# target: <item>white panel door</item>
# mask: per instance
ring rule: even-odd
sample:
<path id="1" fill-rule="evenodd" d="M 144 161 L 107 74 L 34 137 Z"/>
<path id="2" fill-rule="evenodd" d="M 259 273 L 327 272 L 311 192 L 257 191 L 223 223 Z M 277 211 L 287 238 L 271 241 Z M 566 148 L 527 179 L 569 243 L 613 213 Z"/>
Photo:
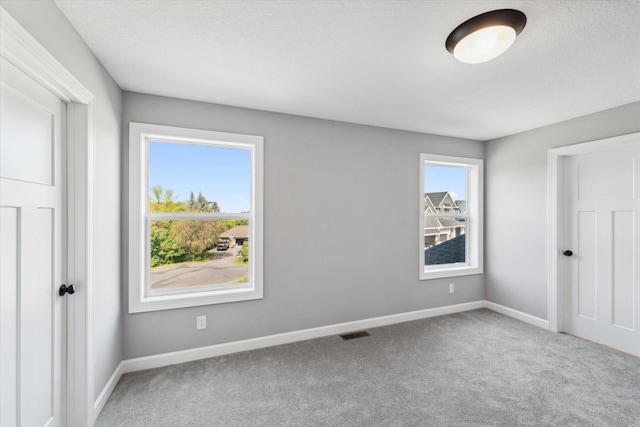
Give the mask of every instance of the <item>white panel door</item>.
<path id="1" fill-rule="evenodd" d="M 68 296 L 60 297 L 57 292 L 66 275 L 65 142 L 66 104 L 3 58 L 0 58 L 0 332 L 0 426 L 65 426 L 66 302 Z"/>
<path id="2" fill-rule="evenodd" d="M 640 356 L 640 142 L 627 148 L 571 156 L 564 158 L 564 234 L 565 250 L 564 307 L 564 328 L 566 332 L 636 355 Z"/>

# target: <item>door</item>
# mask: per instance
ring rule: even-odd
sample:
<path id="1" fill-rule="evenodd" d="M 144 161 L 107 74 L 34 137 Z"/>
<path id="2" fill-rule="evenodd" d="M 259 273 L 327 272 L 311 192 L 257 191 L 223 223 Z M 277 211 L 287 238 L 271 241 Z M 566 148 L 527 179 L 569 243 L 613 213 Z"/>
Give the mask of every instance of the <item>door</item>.
<path id="1" fill-rule="evenodd" d="M 640 356 L 640 141 L 625 148 L 564 157 L 564 270 L 565 274 L 564 283 L 564 324 L 566 332 L 633 354 Z"/>
<path id="2" fill-rule="evenodd" d="M 0 426 L 66 426 L 65 410 L 66 320 L 66 299 L 57 294 L 66 274 L 65 149 L 66 104 L 3 58 L 0 58 L 1 101 L 0 112 L 0 335 Z"/>

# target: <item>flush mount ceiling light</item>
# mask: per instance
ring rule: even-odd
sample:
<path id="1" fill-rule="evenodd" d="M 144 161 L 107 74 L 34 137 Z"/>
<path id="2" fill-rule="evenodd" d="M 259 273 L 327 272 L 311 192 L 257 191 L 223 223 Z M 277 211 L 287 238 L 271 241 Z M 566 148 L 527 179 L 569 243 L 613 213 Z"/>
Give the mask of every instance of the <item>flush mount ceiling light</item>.
<path id="1" fill-rule="evenodd" d="M 484 13 L 467 20 L 456 28 L 449 36 L 446 41 L 446 47 L 459 61 L 472 64 L 485 62 L 495 58 L 504 52 L 511 46 L 526 24 L 526 16 L 522 12 L 511 9 L 501 9 Z"/>

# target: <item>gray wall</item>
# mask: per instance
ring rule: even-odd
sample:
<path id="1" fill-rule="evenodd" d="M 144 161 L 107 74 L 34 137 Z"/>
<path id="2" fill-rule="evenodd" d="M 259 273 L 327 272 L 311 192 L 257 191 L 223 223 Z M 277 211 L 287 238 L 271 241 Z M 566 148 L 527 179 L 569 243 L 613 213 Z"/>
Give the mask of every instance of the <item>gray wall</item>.
<path id="1" fill-rule="evenodd" d="M 95 122 L 96 128 L 96 203 L 95 228 L 96 234 L 95 305 L 95 392 L 97 397 L 122 359 L 121 279 L 120 202 L 121 183 L 120 152 L 120 139 L 122 92 L 57 7 L 52 2 L 10 1 L 2 0 L 2 6 L 63 65 L 96 96 Z"/>
<path id="2" fill-rule="evenodd" d="M 485 201 L 486 217 L 485 240 L 485 266 L 486 296 L 487 300 L 548 320 L 548 261 L 547 257 L 548 233 L 548 149 L 557 147 L 616 136 L 640 131 L 640 102 L 586 116 L 491 141 L 486 145 L 486 180 Z"/>
<path id="3" fill-rule="evenodd" d="M 365 126 L 125 92 L 123 103 L 123 166 L 128 169 L 128 122 L 138 122 L 259 135 L 265 136 L 264 299 L 199 307 L 124 315 L 124 359 L 132 358 L 403 312 L 484 299 L 483 275 L 419 282 L 417 252 L 418 242 L 419 152 L 483 158 L 484 143 Z M 195 317 L 207 314 L 207 330 L 195 331 Z M 456 282 L 456 294 L 448 294 L 446 285 Z M 123 269 L 127 267 L 127 252 L 123 256 Z"/>

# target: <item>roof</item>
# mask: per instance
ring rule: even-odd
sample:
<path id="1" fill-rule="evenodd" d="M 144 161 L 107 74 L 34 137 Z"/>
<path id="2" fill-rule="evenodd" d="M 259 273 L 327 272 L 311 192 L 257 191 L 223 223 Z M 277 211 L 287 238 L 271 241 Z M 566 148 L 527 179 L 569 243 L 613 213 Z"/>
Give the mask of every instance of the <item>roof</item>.
<path id="1" fill-rule="evenodd" d="M 437 209 L 429 197 L 425 194 L 425 213 L 428 213 L 426 212 L 431 211 L 431 213 L 436 213 L 437 211 Z"/>
<path id="2" fill-rule="evenodd" d="M 239 225 L 241 226 L 236 226 L 224 232 L 219 236 L 222 237 L 231 237 L 244 239 L 248 239 L 249 235 L 249 227 L 246 225 Z"/>
<path id="3" fill-rule="evenodd" d="M 465 234 L 454 238 L 434 246 L 425 250 L 425 265 L 432 265 L 458 263 L 465 262 L 466 243 Z"/>
<path id="4" fill-rule="evenodd" d="M 434 206 L 436 206 L 440 205 L 442 201 L 446 196 L 448 192 L 444 191 L 446 192 L 433 192 L 425 193 L 425 197 L 428 197 L 431 202 L 432 202 Z"/>

